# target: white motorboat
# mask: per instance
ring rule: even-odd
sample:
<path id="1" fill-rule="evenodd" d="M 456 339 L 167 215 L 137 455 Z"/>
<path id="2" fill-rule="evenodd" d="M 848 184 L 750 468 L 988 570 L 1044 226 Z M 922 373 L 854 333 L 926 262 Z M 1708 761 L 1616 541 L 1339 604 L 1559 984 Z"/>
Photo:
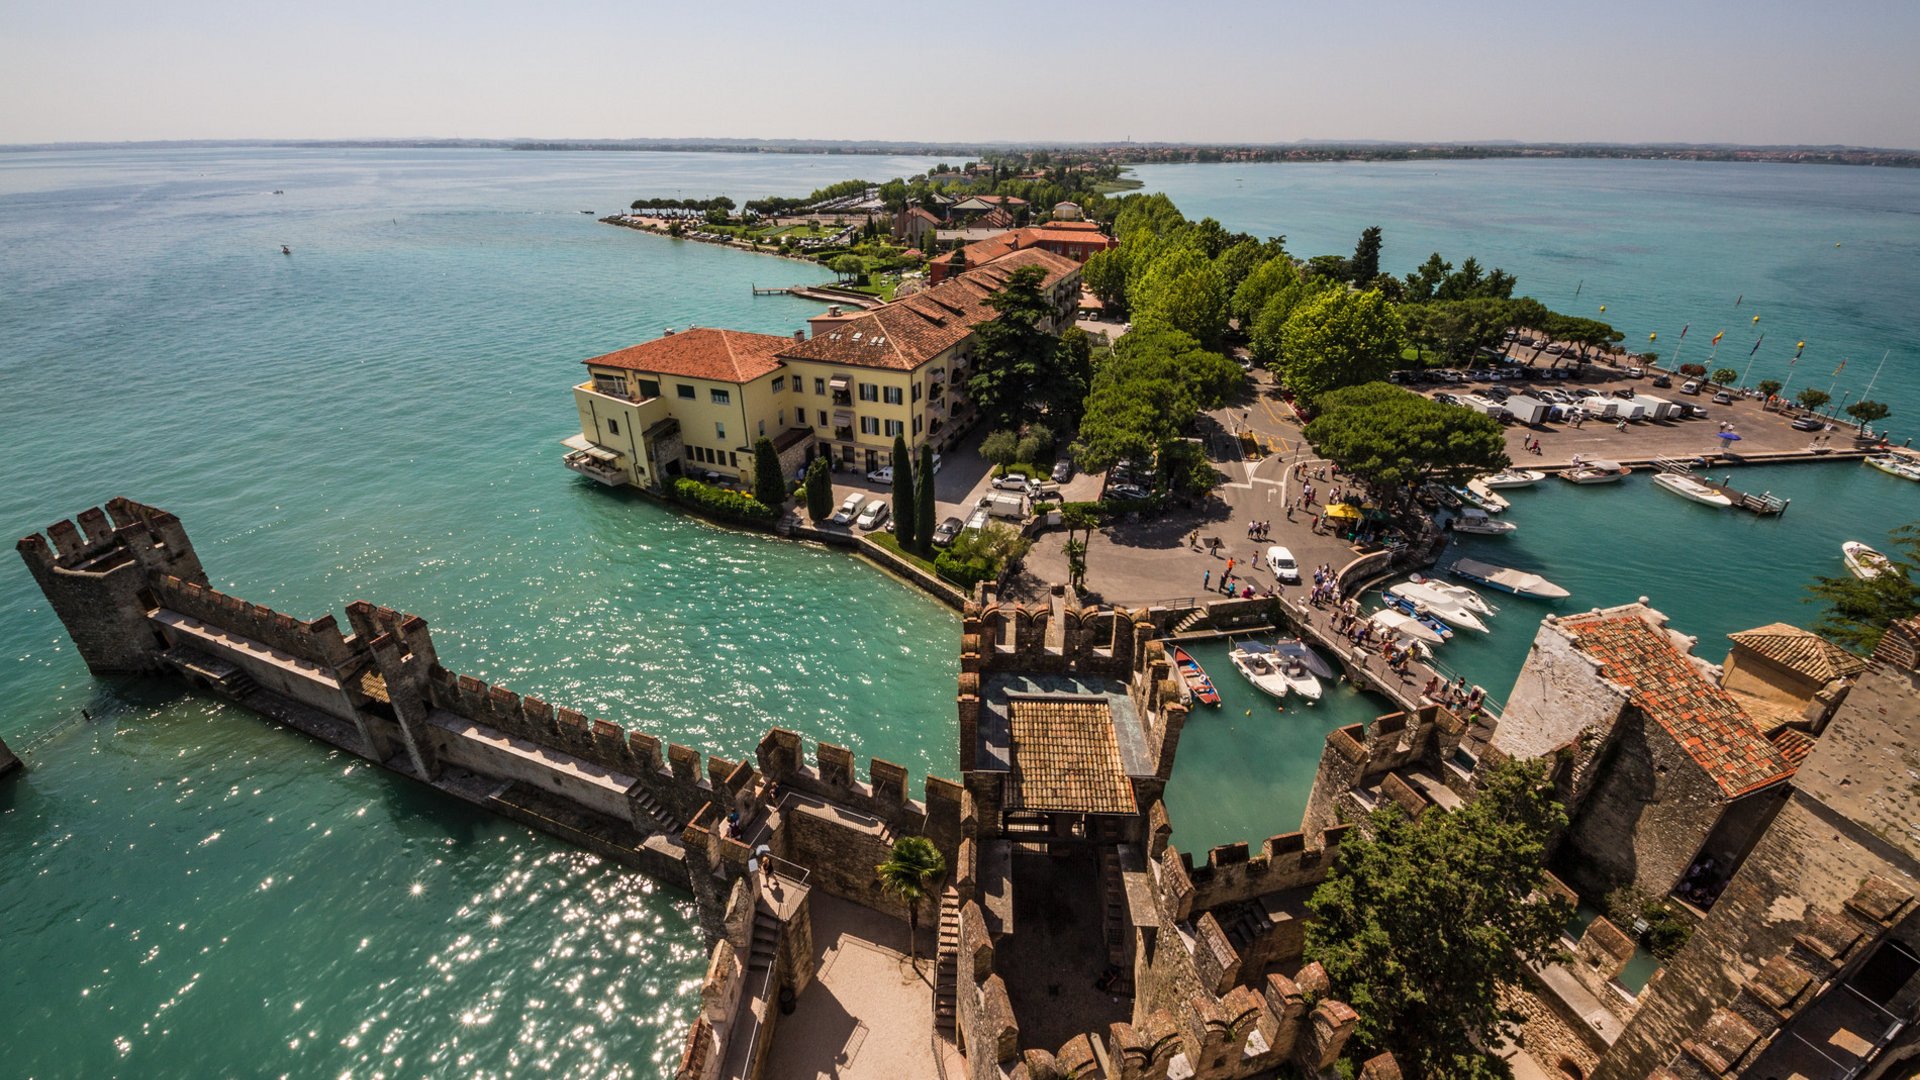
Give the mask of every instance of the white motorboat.
<path id="1" fill-rule="evenodd" d="M 1411 606 L 1415 614 L 1431 614 L 1450 626 L 1467 628 L 1483 633 L 1489 632 L 1487 625 L 1474 613 L 1451 599 L 1409 583 L 1403 583 L 1386 588 L 1385 596 Z"/>
<path id="2" fill-rule="evenodd" d="M 1435 596 L 1442 597 L 1462 608 L 1486 615 L 1498 614 L 1499 609 L 1470 587 L 1417 574 L 1412 574 L 1408 584 L 1418 586 Z"/>
<path id="3" fill-rule="evenodd" d="M 1458 489 L 1462 494 L 1462 498 L 1489 513 L 1497 514 L 1509 508 L 1510 502 L 1493 491 L 1482 480 L 1476 479 L 1468 482 L 1463 489 Z"/>
<path id="4" fill-rule="evenodd" d="M 1617 462 L 1603 459 L 1584 460 L 1577 456 L 1572 461 L 1571 467 L 1561 474 L 1562 479 L 1578 484 L 1595 484 L 1617 482 L 1626 476 L 1631 470 Z"/>
<path id="5" fill-rule="evenodd" d="M 1731 508 L 1732 502 L 1730 497 L 1695 477 L 1682 473 L 1659 473 L 1651 479 L 1655 486 L 1689 500 L 1718 508 Z"/>
<path id="6" fill-rule="evenodd" d="M 1495 519 L 1484 510 L 1474 507 L 1463 507 L 1450 522 L 1450 527 L 1456 532 L 1480 535 L 1503 535 L 1515 532 L 1518 528 L 1513 523 Z"/>
<path id="7" fill-rule="evenodd" d="M 1535 470 L 1511 468 L 1482 478 L 1478 482 L 1490 489 L 1525 487 L 1537 483 L 1545 477 L 1546 473 Z"/>
<path id="8" fill-rule="evenodd" d="M 1887 574 L 1897 574 L 1897 569 L 1886 556 L 1866 544 L 1856 541 L 1848 541 L 1842 544 L 1843 560 L 1849 572 L 1858 579 L 1867 580 Z"/>
<path id="9" fill-rule="evenodd" d="M 1864 458 L 1866 463 L 1876 469 L 1894 476 L 1913 481 L 1920 481 L 1920 461 L 1890 453 Z"/>
<path id="10" fill-rule="evenodd" d="M 1278 700 L 1284 698 L 1291 688 L 1290 682 L 1283 672 L 1280 658 L 1268 647 L 1255 642 L 1245 642 L 1229 651 L 1229 658 L 1234 667 L 1257 689 Z"/>
<path id="11" fill-rule="evenodd" d="M 1558 599 L 1570 595 L 1568 591 L 1535 574 L 1469 559 L 1458 559 L 1448 569 L 1457 576 L 1503 591 L 1539 599 Z"/>
<path id="12" fill-rule="evenodd" d="M 1310 671 L 1320 678 L 1331 679 L 1335 677 L 1335 673 L 1331 666 L 1310 646 L 1298 637 L 1278 639 L 1272 647 L 1274 651 L 1284 657 L 1298 660 Z"/>
<path id="13" fill-rule="evenodd" d="M 1415 617 L 1390 609 L 1384 609 L 1369 615 L 1369 620 L 1376 626 L 1403 638 L 1424 642 L 1431 645 L 1444 643 L 1447 638 Z"/>

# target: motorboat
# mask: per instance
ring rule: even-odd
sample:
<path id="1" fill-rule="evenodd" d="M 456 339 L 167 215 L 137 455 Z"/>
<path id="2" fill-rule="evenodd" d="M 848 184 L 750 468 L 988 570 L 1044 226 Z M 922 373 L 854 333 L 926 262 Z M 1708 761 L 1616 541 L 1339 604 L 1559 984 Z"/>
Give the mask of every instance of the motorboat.
<path id="1" fill-rule="evenodd" d="M 1888 453 L 1868 457 L 1864 459 L 1867 464 L 1883 472 L 1912 481 L 1920 481 L 1920 462 L 1901 455 Z"/>
<path id="2" fill-rule="evenodd" d="M 1491 514 L 1497 514 L 1509 508 L 1510 503 L 1487 486 L 1483 480 L 1476 479 L 1469 481 L 1461 491 L 1463 499 Z"/>
<path id="3" fill-rule="evenodd" d="M 1257 689 L 1278 700 L 1284 698 L 1291 688 L 1291 684 L 1283 672 L 1280 659 L 1270 647 L 1252 641 L 1239 644 L 1229 652 L 1229 658 L 1236 669 Z"/>
<path id="4" fill-rule="evenodd" d="M 1530 486 L 1545 478 L 1546 473 L 1536 470 L 1510 468 L 1479 479 L 1479 483 L 1490 489 L 1525 487 Z"/>
<path id="5" fill-rule="evenodd" d="M 1555 599 L 1567 597 L 1569 592 L 1536 574 L 1464 558 L 1455 561 L 1448 570 L 1455 575 L 1508 593 L 1539 599 Z"/>
<path id="6" fill-rule="evenodd" d="M 1465 627 L 1483 633 L 1489 632 L 1487 625 L 1473 612 L 1447 598 L 1408 583 L 1387 587 L 1384 594 L 1396 608 L 1414 615 L 1430 614 L 1452 627 Z"/>
<path id="7" fill-rule="evenodd" d="M 1393 609 L 1383 609 L 1372 614 L 1369 619 L 1375 626 L 1401 637 L 1432 644 L 1443 644 L 1451 635 L 1450 631 L 1444 635 L 1414 617 Z"/>
<path id="8" fill-rule="evenodd" d="M 1698 478 L 1684 473 L 1659 473 L 1651 479 L 1655 486 L 1689 500 L 1718 508 L 1732 508 L 1732 498 Z"/>
<path id="9" fill-rule="evenodd" d="M 1518 528 L 1513 523 L 1494 519 L 1486 511 L 1473 507 L 1465 507 L 1458 511 L 1448 524 L 1455 532 L 1479 535 L 1503 535 L 1515 532 Z"/>
<path id="10" fill-rule="evenodd" d="M 1322 690 L 1319 680 L 1296 650 L 1282 650 L 1277 644 L 1271 646 L 1255 641 L 1247 641 L 1235 651 L 1246 653 L 1250 666 L 1262 667 L 1271 671 L 1285 684 L 1286 691 L 1297 695 L 1311 703 L 1320 700 Z"/>
<path id="11" fill-rule="evenodd" d="M 1176 646 L 1172 652 L 1174 662 L 1194 697 L 1203 704 L 1216 708 L 1221 707 L 1222 701 L 1217 689 L 1204 669 L 1185 649 Z"/>
<path id="12" fill-rule="evenodd" d="M 1617 482 L 1626 476 L 1631 470 L 1617 462 L 1603 459 L 1585 460 L 1575 457 L 1570 468 L 1561 474 L 1562 479 L 1578 484 L 1595 484 Z"/>
<path id="13" fill-rule="evenodd" d="M 1442 598 L 1463 608 L 1481 614 L 1490 615 L 1497 614 L 1499 609 L 1470 587 L 1429 577 L 1417 573 L 1409 576 L 1408 587 L 1416 587 L 1434 597 Z"/>
<path id="14" fill-rule="evenodd" d="M 1391 609 L 1410 616 L 1423 625 L 1449 639 L 1453 634 L 1453 628 L 1443 619 L 1422 605 L 1389 592 L 1383 595 L 1383 602 Z"/>
<path id="15" fill-rule="evenodd" d="M 1462 500 L 1453 490 L 1439 483 L 1426 483 L 1421 489 L 1421 494 L 1440 506 L 1447 509 L 1459 509 L 1462 505 Z"/>
<path id="16" fill-rule="evenodd" d="M 1297 637 L 1278 639 L 1272 647 L 1274 651 L 1282 656 L 1298 660 L 1310 671 L 1320 678 L 1325 679 L 1335 678 L 1335 671 L 1315 650 L 1301 639 Z"/>
<path id="17" fill-rule="evenodd" d="M 1844 563 L 1849 572 L 1856 578 L 1867 580 L 1890 574 L 1898 574 L 1897 569 L 1886 556 L 1866 544 L 1856 541 L 1848 541 L 1841 545 Z"/>

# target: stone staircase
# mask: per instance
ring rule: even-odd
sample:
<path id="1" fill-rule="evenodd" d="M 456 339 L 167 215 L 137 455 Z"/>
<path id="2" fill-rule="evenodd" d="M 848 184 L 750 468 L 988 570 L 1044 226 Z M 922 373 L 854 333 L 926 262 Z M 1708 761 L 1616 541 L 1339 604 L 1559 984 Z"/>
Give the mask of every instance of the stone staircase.
<path id="1" fill-rule="evenodd" d="M 750 976 L 749 986 L 755 985 L 750 978 L 755 973 L 765 972 L 772 967 L 777 954 L 781 933 L 779 920 L 771 912 L 756 908 L 749 954 L 746 968 Z"/>
<path id="2" fill-rule="evenodd" d="M 960 910 L 960 899 L 957 891 L 950 886 L 942 891 L 940 898 L 935 984 L 934 1017 L 936 1034 L 951 1041 L 956 1039 L 957 1025 L 956 1005 Z"/>
<path id="3" fill-rule="evenodd" d="M 1127 950 L 1125 896 L 1118 858 L 1110 849 L 1102 848 L 1099 854 L 1099 869 L 1103 910 L 1103 939 L 1107 949 L 1110 964 L 1125 966 L 1132 960 Z"/>
<path id="4" fill-rule="evenodd" d="M 679 822 L 650 794 L 642 790 L 633 793 L 631 797 L 632 801 L 654 825 L 657 831 L 667 836 L 678 837 L 685 826 Z"/>
<path id="5" fill-rule="evenodd" d="M 1172 625 L 1171 630 L 1172 634 L 1176 636 L 1190 631 L 1204 623 L 1208 617 L 1205 607 L 1197 607 Z"/>

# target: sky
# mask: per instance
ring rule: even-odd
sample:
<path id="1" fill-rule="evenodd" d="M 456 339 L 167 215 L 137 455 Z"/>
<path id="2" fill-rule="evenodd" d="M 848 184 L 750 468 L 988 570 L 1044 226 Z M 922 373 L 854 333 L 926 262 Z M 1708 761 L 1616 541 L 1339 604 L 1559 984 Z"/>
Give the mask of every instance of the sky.
<path id="1" fill-rule="evenodd" d="M 1920 2 L 1868 0 L 1662 0 L 1406 2 L 1399 0 L 1170 3 L 965 0 L 949 4 L 652 3 L 645 0 L 482 0 L 434 5 L 408 0 L 171 0 L 161 2 L 0 0 L 0 143 L 166 139 L 750 137 L 967 141 L 1138 141 L 1264 143 L 1304 140 L 1709 142 L 1920 147 Z"/>

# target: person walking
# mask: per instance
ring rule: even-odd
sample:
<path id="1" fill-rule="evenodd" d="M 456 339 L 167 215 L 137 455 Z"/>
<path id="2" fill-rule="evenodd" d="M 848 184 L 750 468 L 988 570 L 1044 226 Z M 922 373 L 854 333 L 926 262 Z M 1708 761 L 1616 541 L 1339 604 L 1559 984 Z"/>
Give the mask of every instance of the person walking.
<path id="1" fill-rule="evenodd" d="M 1211 569 L 1209 568 L 1203 573 L 1203 591 L 1209 590 L 1211 582 Z"/>

